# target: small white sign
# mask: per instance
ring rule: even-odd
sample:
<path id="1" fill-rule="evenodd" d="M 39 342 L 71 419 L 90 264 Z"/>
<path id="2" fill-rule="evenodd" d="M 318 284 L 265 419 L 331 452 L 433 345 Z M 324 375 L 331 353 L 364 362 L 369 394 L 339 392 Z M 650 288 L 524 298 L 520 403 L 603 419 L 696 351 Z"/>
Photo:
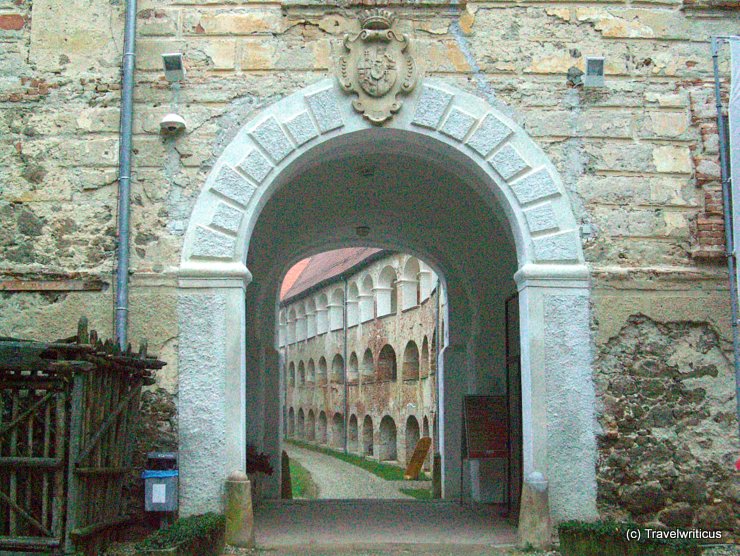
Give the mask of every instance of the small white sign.
<path id="1" fill-rule="evenodd" d="M 166 501 L 166 484 L 153 484 L 152 487 L 152 504 L 164 504 Z"/>

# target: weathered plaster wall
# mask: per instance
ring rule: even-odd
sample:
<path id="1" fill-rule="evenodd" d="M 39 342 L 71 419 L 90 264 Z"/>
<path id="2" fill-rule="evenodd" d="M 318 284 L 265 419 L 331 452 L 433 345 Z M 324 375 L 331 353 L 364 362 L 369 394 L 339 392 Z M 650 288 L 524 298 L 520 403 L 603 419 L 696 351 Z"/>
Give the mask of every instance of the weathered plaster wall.
<path id="1" fill-rule="evenodd" d="M 717 153 L 708 35 L 738 32 L 740 13 L 732 2 L 712 0 L 652 0 L 635 5 L 621 1 L 565 3 L 454 2 L 374 2 L 395 6 L 427 72 L 489 100 L 524 126 L 558 167 L 585 230 L 585 253 L 594 275 L 593 323 L 599 374 L 622 346 L 633 346 L 634 315 L 644 314 L 657 323 L 650 333 L 662 338 L 678 334 L 686 322 L 715 332 L 718 344 L 726 353 L 729 329 L 719 200 Z M 111 287 L 115 242 L 117 138 L 123 3 L 118 1 L 0 0 L 0 281 L 0 335 L 42 338 L 72 335 L 81 312 L 103 333 L 110 334 L 113 313 Z M 158 384 L 176 393 L 177 313 L 173 276 L 190 210 L 214 159 L 238 129 L 259 108 L 329 74 L 344 32 L 355 27 L 355 6 L 371 2 L 300 0 L 252 3 L 213 2 L 209 0 L 142 0 L 139 11 L 133 198 L 132 340 L 148 336 L 152 351 L 168 362 Z M 607 88 L 588 91 L 567 84 L 567 73 L 572 66 L 582 69 L 587 55 L 606 56 Z M 189 75 L 178 95 L 172 92 L 162 76 L 160 53 L 183 50 Z M 707 475 L 738 445 L 692 446 L 688 447 L 698 464 L 691 472 Z M 174 108 L 187 119 L 189 130 L 182 138 L 162 139 L 158 134 L 159 119 Z M 722 372 L 704 377 L 716 391 L 731 392 L 731 377 Z M 18 291 L 17 279 L 55 279 L 65 284 L 42 283 L 37 292 Z M 600 501 L 616 503 L 606 483 L 615 479 L 601 462 Z M 695 428 L 698 435 L 708 427 L 733 428 L 710 412 Z M 700 356 L 689 353 L 677 364 L 679 369 Z M 721 500 L 729 499 L 720 485 L 710 482 Z M 718 504 L 709 499 L 695 503 L 714 509 Z M 681 502 L 665 496 L 670 509 Z M 608 390 L 600 389 L 602 408 Z M 727 59 L 720 60 L 726 78 Z M 90 277 L 102 284 L 89 286 Z"/>

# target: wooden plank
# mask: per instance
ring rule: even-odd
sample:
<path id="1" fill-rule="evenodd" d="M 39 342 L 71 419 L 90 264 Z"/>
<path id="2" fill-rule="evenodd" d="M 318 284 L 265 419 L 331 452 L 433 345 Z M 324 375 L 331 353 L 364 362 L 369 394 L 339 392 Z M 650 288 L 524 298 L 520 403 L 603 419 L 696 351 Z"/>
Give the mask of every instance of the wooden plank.
<path id="1" fill-rule="evenodd" d="M 40 537 L 16 537 L 10 538 L 0 536 L 0 548 L 7 549 L 32 549 L 37 548 L 41 549 L 58 547 L 60 543 L 59 539 Z"/>
<path id="2" fill-rule="evenodd" d="M 34 438 L 33 434 L 35 421 L 35 413 L 32 413 L 30 417 L 27 421 L 27 433 L 26 437 L 27 457 L 33 457 Z M 31 495 L 35 485 L 35 480 L 39 474 L 30 473 L 26 473 L 25 496 L 25 507 L 31 508 Z"/>
<path id="3" fill-rule="evenodd" d="M 420 438 L 415 447 L 414 452 L 404 475 L 404 479 L 409 480 L 416 480 L 418 477 L 424 462 L 431 446 L 432 440 L 429 436 Z"/>
<path id="4" fill-rule="evenodd" d="M 34 380 L 27 380 L 23 378 L 0 380 L 0 390 L 52 390 L 59 391 L 65 389 L 66 386 L 64 382 L 60 380 L 41 378 Z"/>
<path id="5" fill-rule="evenodd" d="M 17 474 L 15 468 L 12 468 L 10 475 L 9 494 L 11 502 L 10 506 L 11 510 L 17 498 Z M 16 515 L 12 510 L 9 514 L 9 533 L 12 537 L 18 535 Z M 9 456 L 15 456 L 17 453 L 17 429 L 13 428 L 11 432 Z M 13 391 L 12 397 L 11 422 L 16 420 L 18 412 L 18 391 Z"/>
<path id="6" fill-rule="evenodd" d="M 76 468 L 74 472 L 79 475 L 84 476 L 100 476 L 121 475 L 133 471 L 133 467 L 83 467 L 81 468 Z"/>
<path id="7" fill-rule="evenodd" d="M 4 457 L 0 458 L 0 468 L 33 468 L 37 469 L 41 468 L 48 469 L 55 469 L 61 467 L 64 461 L 60 458 L 35 457 L 21 456 L 16 456 L 14 457 Z"/>
<path id="8" fill-rule="evenodd" d="M 508 458 L 508 409 L 506 396 L 464 396 L 464 414 L 467 454 L 467 459 L 491 459 Z"/>
<path id="9" fill-rule="evenodd" d="M 50 454 L 51 430 L 51 404 L 45 405 L 44 422 L 43 453 L 43 458 L 48 458 Z M 49 528 L 49 474 L 44 472 L 42 483 L 42 525 Z"/>
<path id="10" fill-rule="evenodd" d="M 96 279 L 68 279 L 64 280 L 6 280 L 0 281 L 0 291 L 101 291 L 103 287 L 103 282 Z"/>
<path id="11" fill-rule="evenodd" d="M 78 460 L 82 426 L 84 396 L 85 392 L 86 376 L 80 373 L 75 373 L 71 397 L 71 404 L 70 427 L 68 439 L 68 451 L 67 482 L 66 532 L 64 546 L 65 551 L 70 552 L 74 549 L 70 533 L 77 525 L 80 484 L 73 471 L 75 464 Z"/>
<path id="12" fill-rule="evenodd" d="M 61 539 L 63 532 L 63 528 L 66 504 L 66 498 L 64 490 L 64 486 L 65 468 L 59 468 L 54 475 L 54 482 L 52 490 L 52 522 L 51 527 L 55 537 Z M 55 413 L 55 423 L 54 456 L 62 458 L 65 452 L 66 430 L 67 416 L 66 407 L 67 393 L 62 393 L 57 395 Z"/>

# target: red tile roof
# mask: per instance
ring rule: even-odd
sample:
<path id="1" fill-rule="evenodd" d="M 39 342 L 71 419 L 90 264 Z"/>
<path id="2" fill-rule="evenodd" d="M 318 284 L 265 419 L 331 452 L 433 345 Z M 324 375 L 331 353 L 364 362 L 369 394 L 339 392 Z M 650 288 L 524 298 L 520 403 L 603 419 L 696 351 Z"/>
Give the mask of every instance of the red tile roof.
<path id="1" fill-rule="evenodd" d="M 375 248 L 346 248 L 326 252 L 304 259 L 295 265 L 288 271 L 281 287 L 280 300 L 285 301 L 297 296 L 322 282 L 328 281 L 342 274 L 365 261 L 372 256 L 383 250 Z"/>
<path id="2" fill-rule="evenodd" d="M 282 283 L 280 293 L 280 300 L 284 299 L 286 294 L 292 287 L 312 258 L 306 258 L 295 264 L 287 273 Z"/>

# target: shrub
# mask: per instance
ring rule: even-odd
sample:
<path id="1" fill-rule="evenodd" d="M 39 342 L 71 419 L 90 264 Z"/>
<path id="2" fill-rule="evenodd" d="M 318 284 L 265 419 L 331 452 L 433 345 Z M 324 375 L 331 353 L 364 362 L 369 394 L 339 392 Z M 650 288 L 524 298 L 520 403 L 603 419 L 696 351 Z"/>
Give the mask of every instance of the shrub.
<path id="1" fill-rule="evenodd" d="M 137 550 L 147 550 L 168 548 L 199 543 L 203 541 L 221 534 L 225 526 L 225 516 L 210 512 L 205 514 L 192 516 L 176 520 L 171 527 L 158 531 L 137 545 Z"/>
<path id="2" fill-rule="evenodd" d="M 592 522 L 570 521 L 561 523 L 558 528 L 560 540 L 560 553 L 565 556 L 701 556 L 701 546 L 696 540 L 688 539 L 674 539 L 650 538 L 646 529 L 637 524 L 630 522 L 618 522 L 608 520 Z"/>

